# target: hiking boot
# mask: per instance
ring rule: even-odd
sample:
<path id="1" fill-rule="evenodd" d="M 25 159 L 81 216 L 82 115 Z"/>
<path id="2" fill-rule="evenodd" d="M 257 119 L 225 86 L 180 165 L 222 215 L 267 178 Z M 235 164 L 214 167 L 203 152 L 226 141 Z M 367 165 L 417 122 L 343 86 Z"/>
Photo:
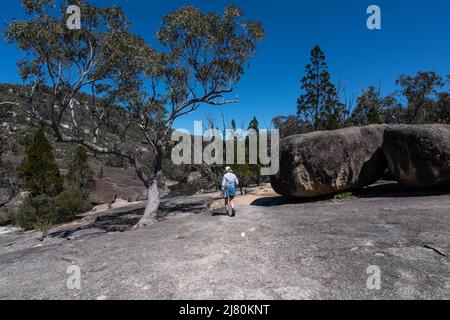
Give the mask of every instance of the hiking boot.
<path id="1" fill-rule="evenodd" d="M 232 209 L 232 215 L 230 216 L 235 217 L 236 213 L 236 210 L 234 209 Z"/>

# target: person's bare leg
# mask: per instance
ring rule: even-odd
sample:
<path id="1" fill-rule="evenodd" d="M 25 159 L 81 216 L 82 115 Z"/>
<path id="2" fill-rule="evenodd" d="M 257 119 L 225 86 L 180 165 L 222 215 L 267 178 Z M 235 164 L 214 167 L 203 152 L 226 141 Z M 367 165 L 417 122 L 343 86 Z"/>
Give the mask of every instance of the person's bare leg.
<path id="1" fill-rule="evenodd" d="M 229 199 L 225 199 L 225 204 L 226 212 L 227 216 L 231 210 L 232 212 L 232 208 L 231 208 Z"/>
<path id="2" fill-rule="evenodd" d="M 236 210 L 235 211 L 235 206 L 234 199 L 233 199 L 230 201 L 231 207 L 232 216 L 235 216 Z"/>

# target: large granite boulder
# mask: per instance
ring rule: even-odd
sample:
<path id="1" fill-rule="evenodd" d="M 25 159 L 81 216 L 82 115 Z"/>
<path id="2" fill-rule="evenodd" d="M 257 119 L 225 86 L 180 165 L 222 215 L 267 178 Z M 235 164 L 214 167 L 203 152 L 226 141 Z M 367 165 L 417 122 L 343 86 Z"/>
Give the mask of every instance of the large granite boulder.
<path id="1" fill-rule="evenodd" d="M 394 178 L 406 188 L 415 189 L 425 189 L 444 186 L 450 186 L 450 125 L 404 125 L 390 126 L 385 132 L 383 151 L 387 160 L 390 173 L 394 176 Z"/>
<path id="2" fill-rule="evenodd" d="M 292 136 L 284 139 L 280 142 L 280 172 L 271 178 L 271 184 L 276 192 L 283 195 L 297 197 L 313 197 L 333 194 L 366 186 L 378 181 L 383 175 L 387 168 L 387 164 L 382 152 L 383 137 L 386 126 L 381 125 L 363 127 L 355 127 L 332 131 L 316 132 L 308 134 Z"/>

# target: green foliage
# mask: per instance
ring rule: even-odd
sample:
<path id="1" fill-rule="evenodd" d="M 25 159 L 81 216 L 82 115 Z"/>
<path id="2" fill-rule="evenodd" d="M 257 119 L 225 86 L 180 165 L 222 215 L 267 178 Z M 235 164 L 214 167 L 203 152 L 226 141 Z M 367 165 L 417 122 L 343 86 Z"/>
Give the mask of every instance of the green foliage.
<path id="1" fill-rule="evenodd" d="M 272 121 L 272 123 L 276 129 L 278 129 L 280 133 L 280 137 L 283 138 L 288 137 L 294 135 L 306 133 L 310 130 L 306 124 L 300 120 L 300 118 L 296 115 L 291 115 L 287 116 L 281 116 L 275 117 Z"/>
<path id="2" fill-rule="evenodd" d="M 349 199 L 354 195 L 350 192 L 343 192 L 345 193 L 338 194 L 334 196 L 334 199 L 338 201 L 344 201 Z"/>
<path id="3" fill-rule="evenodd" d="M 176 60 L 183 68 L 177 68 L 175 76 L 179 79 L 178 85 L 172 88 L 176 96 L 175 100 L 186 101 L 188 96 L 192 93 L 189 89 L 190 83 L 183 80 L 186 76 L 187 70 L 202 85 L 202 95 L 210 84 L 213 88 L 222 87 L 228 87 L 230 83 L 236 83 L 243 74 L 243 62 L 248 60 L 254 53 L 256 49 L 256 42 L 263 39 L 265 33 L 260 22 L 245 21 L 243 12 L 230 4 L 225 10 L 223 16 L 216 13 L 204 13 L 197 8 L 191 6 L 178 9 L 163 18 L 163 26 L 156 35 L 163 46 L 170 48 Z"/>
<path id="4" fill-rule="evenodd" d="M 245 156 L 246 160 L 245 164 L 240 164 L 232 165 L 233 172 L 239 177 L 241 187 L 245 187 L 251 184 L 255 183 L 259 185 L 261 177 L 260 178 L 261 165 L 258 160 L 258 164 L 250 164 L 250 140 L 248 136 L 243 137 L 235 137 L 235 158 L 234 163 L 237 163 L 237 141 L 241 139 L 245 141 Z M 248 130 L 252 129 L 259 133 L 259 123 L 256 117 L 254 117 L 248 126 Z M 256 151 L 259 156 L 259 137 L 258 135 L 256 140 L 257 144 L 257 149 Z M 232 125 L 236 123 L 233 121 Z"/>
<path id="5" fill-rule="evenodd" d="M 8 150 L 8 143 L 7 145 L 8 140 L 6 136 L 0 130 L 0 181 L 2 180 L 4 179 L 2 179 L 7 170 L 7 165 L 3 159 L 3 154 L 7 152 Z"/>
<path id="6" fill-rule="evenodd" d="M 448 124 L 450 124 L 450 92 L 441 92 L 443 93 L 439 93 L 437 101 L 435 101 L 433 109 L 433 114 L 431 115 L 433 123 L 434 122 Z"/>
<path id="7" fill-rule="evenodd" d="M 245 164 L 243 165 L 235 165 L 231 166 L 233 172 L 237 175 L 239 179 L 240 187 L 245 187 L 256 181 L 257 175 L 256 177 L 256 173 L 252 170 L 252 168 L 249 164 Z"/>
<path id="8" fill-rule="evenodd" d="M 324 53 L 317 44 L 311 51 L 311 63 L 306 66 L 306 74 L 302 80 L 302 90 L 305 92 L 298 98 L 298 114 L 301 120 L 309 125 L 313 131 L 322 130 L 331 130 L 341 128 L 344 124 L 345 119 L 347 112 L 344 105 L 339 100 L 338 92 L 332 83 Z"/>
<path id="9" fill-rule="evenodd" d="M 8 202 L 17 192 L 18 187 L 17 178 L 15 172 L 14 167 L 10 161 L 5 161 L 3 158 L 4 153 L 12 150 L 13 148 L 14 141 L 9 137 L 1 131 L 0 127 L 0 207 L 1 206 Z"/>
<path id="10" fill-rule="evenodd" d="M 0 212 L 0 226 L 3 226 L 8 224 L 9 222 L 9 220 L 3 212 Z"/>
<path id="11" fill-rule="evenodd" d="M 138 176 L 146 186 L 161 176 L 164 151 L 170 142 L 171 129 L 177 119 L 198 109 L 201 104 L 222 105 L 234 102 L 226 99 L 243 75 L 245 66 L 256 51 L 256 43 L 265 37 L 261 22 L 247 20 L 242 11 L 231 5 L 227 6 L 222 14 L 214 12 L 203 12 L 199 9 L 191 6 L 179 8 L 164 17 L 156 36 L 159 43 L 157 49 L 151 47 L 140 37 L 132 33 L 129 21 L 119 6 L 100 7 L 83 0 L 69 1 L 80 7 L 83 17 L 82 29 L 75 32 L 65 27 L 67 2 L 62 1 L 59 14 L 49 9 L 54 3 L 49 0 L 21 0 L 29 17 L 25 20 L 16 20 L 8 24 L 5 31 L 6 41 L 17 46 L 24 51 L 26 59 L 19 62 L 19 73 L 25 83 L 38 85 L 26 87 L 24 109 L 41 123 L 51 128 L 57 138 L 63 142 L 86 144 L 100 154 L 115 155 L 132 164 Z M 91 95 L 90 103 L 78 104 L 81 93 L 88 91 Z M 87 108 L 91 121 L 82 121 L 79 114 Z M 150 148 L 151 152 L 142 152 L 143 143 Z M 63 127 L 62 123 L 71 123 L 70 129 Z"/>
<path id="12" fill-rule="evenodd" d="M 66 181 L 68 185 L 77 190 L 86 198 L 87 198 L 89 194 L 95 187 L 94 174 L 89 165 L 89 158 L 88 154 L 84 148 L 80 146 L 78 146 L 72 159 L 69 165 L 69 169 L 66 177 Z"/>
<path id="13" fill-rule="evenodd" d="M 364 125 L 374 123 L 403 124 L 449 123 L 450 92 L 438 92 L 445 86 L 442 77 L 433 72 L 419 72 L 414 76 L 401 75 L 395 83 L 402 89 L 397 93 L 391 94 L 383 98 L 380 95 L 373 87 L 369 87 L 358 99 L 358 105 L 354 111 L 350 120 L 353 125 Z"/>
<path id="14" fill-rule="evenodd" d="M 38 120 L 41 123 L 50 126 L 57 136 L 62 130 L 61 124 L 72 119 L 68 111 L 70 104 L 76 101 L 74 109 L 78 121 L 83 128 L 74 128 L 76 138 L 85 138 L 84 128 L 92 130 L 101 115 L 108 114 L 109 118 L 102 121 L 102 132 L 116 133 L 124 127 L 119 120 L 124 118 L 125 112 L 114 104 L 113 89 L 115 79 L 122 84 L 115 94 L 123 90 L 128 92 L 135 83 L 131 78 L 137 67 L 143 65 L 142 56 L 150 53 L 143 44 L 142 39 L 128 32 L 129 24 L 119 7 L 100 8 L 83 0 L 58 2 L 61 6 L 57 17 L 57 10 L 51 10 L 54 1 L 44 0 L 22 0 L 28 19 L 24 20 L 16 20 L 8 24 L 5 30 L 5 38 L 8 43 L 16 44 L 20 49 L 26 52 L 26 59 L 18 62 L 20 76 L 27 85 L 18 97 L 24 109 L 32 109 L 47 121 Z M 65 25 L 68 2 L 79 6 L 83 16 L 83 28 L 75 33 Z M 83 95 L 82 91 L 89 91 L 91 96 Z M 114 142 L 106 139 L 101 142 L 107 144 Z M 58 81 L 54 78 L 58 74 Z M 86 110 L 85 105 L 91 108 Z M 119 74 L 123 77 L 118 79 Z"/>
<path id="15" fill-rule="evenodd" d="M 70 165 L 70 177 L 69 184 L 75 185 L 76 189 L 63 190 L 63 179 L 56 164 L 54 157 L 52 153 L 52 148 L 45 136 L 44 130 L 41 127 L 36 133 L 28 147 L 23 161 L 18 172 L 26 187 L 32 193 L 33 198 L 29 199 L 23 204 L 15 218 L 15 223 L 26 230 L 37 228 L 45 234 L 52 225 L 69 221 L 77 214 L 87 211 L 91 208 L 90 203 L 85 200 L 83 193 L 78 189 L 87 190 L 91 181 L 88 175 L 84 174 L 86 171 L 87 155 L 84 150 L 78 149 L 76 155 Z M 80 172 L 76 170 L 83 170 L 83 175 L 77 176 Z"/>
<path id="16" fill-rule="evenodd" d="M 382 115 L 382 110 L 383 102 L 380 96 L 380 92 L 376 90 L 372 85 L 367 90 L 366 89 L 358 99 L 356 108 L 353 111 L 349 120 L 352 125 L 363 126 L 373 124 L 379 124 L 383 122 Z"/>
<path id="17" fill-rule="evenodd" d="M 56 1 L 52 0 L 22 0 L 22 3 L 27 13 L 41 13 L 47 7 L 54 7 Z"/>
<path id="18" fill-rule="evenodd" d="M 409 124 L 450 123 L 450 75 L 445 82 L 444 78 L 432 71 L 426 72 L 419 71 L 415 76 L 401 75 L 395 83 L 400 87 L 400 91 L 384 96 L 371 85 L 358 97 L 357 104 L 350 117 L 346 119 L 348 112 L 343 104 L 339 102 L 336 90 L 329 80 L 330 78 L 323 53 L 317 45 L 312 52 L 311 64 L 307 66 L 307 74 L 302 81 L 302 89 L 306 92 L 298 99 L 298 117 L 292 116 L 280 116 L 273 119 L 273 126 L 280 130 L 281 137 L 313 131 L 336 129 L 347 125 L 362 126 L 373 124 Z"/>
<path id="19" fill-rule="evenodd" d="M 401 94 L 407 99 L 406 105 L 402 108 L 402 112 L 398 115 L 402 123 L 415 124 L 429 122 L 429 118 L 432 112 L 433 102 L 436 98 L 438 94 L 437 89 L 442 87 L 444 84 L 441 77 L 434 72 L 418 72 L 416 76 L 401 75 L 395 84 L 402 86 Z"/>
<path id="20" fill-rule="evenodd" d="M 44 195 L 40 195 L 33 198 L 29 199 L 22 205 L 17 214 L 15 218 L 15 224 L 25 230 L 31 230 L 37 228 L 41 225 L 50 224 L 54 224 L 57 219 L 57 214 L 56 209 L 51 197 Z"/>
<path id="21" fill-rule="evenodd" d="M 17 140 L 13 133 L 9 130 L 11 126 L 13 126 L 11 118 L 7 116 L 2 114 L 3 107 L 0 107 L 0 120 L 6 122 L 7 126 L 0 127 L 0 172 L 2 169 L 2 167 L 7 165 L 3 158 L 4 155 L 8 152 L 16 153 L 17 149 Z M 1 96 L 0 99 L 1 102 Z"/>
<path id="22" fill-rule="evenodd" d="M 92 209 L 92 206 L 90 202 L 86 200 L 82 193 L 75 189 L 67 189 L 55 197 L 53 199 L 55 205 L 57 216 L 56 222 L 59 223 L 70 221 L 77 215 L 88 211 Z"/>
<path id="23" fill-rule="evenodd" d="M 53 196 L 59 193 L 63 188 L 63 179 L 56 164 L 53 154 L 53 149 L 46 137 L 43 129 L 39 128 L 30 144 L 27 148 L 23 161 L 18 170 L 18 174 L 24 183 L 26 188 L 35 196 L 40 195 L 44 195 Z"/>
<path id="24" fill-rule="evenodd" d="M 28 145 L 25 156 L 18 170 L 18 174 L 27 188 L 34 196 L 39 195 L 44 195 L 53 196 L 59 193 L 63 188 L 63 179 L 56 164 L 52 147 L 45 136 L 44 129 L 39 128 L 30 144 Z"/>
<path id="25" fill-rule="evenodd" d="M 20 208 L 15 218 L 15 224 L 20 227 L 26 230 L 38 229 L 44 232 L 56 224 L 63 223 L 73 220 L 76 215 L 82 213 L 89 211 L 93 206 L 83 198 L 82 194 L 75 190 L 66 190 L 55 197 L 50 197 L 46 195 L 40 195 L 27 200 Z"/>

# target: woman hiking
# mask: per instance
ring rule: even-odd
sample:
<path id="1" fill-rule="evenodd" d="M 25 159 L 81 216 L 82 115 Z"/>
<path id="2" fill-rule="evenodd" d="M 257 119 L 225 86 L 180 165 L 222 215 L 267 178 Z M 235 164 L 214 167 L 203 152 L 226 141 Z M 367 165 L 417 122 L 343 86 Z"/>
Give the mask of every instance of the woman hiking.
<path id="1" fill-rule="evenodd" d="M 235 175 L 230 167 L 226 167 L 225 171 L 226 171 L 222 181 L 222 189 L 225 202 L 226 211 L 230 217 L 234 217 L 236 212 L 235 208 L 234 199 L 237 193 L 237 187 L 239 183 L 237 176 Z"/>

